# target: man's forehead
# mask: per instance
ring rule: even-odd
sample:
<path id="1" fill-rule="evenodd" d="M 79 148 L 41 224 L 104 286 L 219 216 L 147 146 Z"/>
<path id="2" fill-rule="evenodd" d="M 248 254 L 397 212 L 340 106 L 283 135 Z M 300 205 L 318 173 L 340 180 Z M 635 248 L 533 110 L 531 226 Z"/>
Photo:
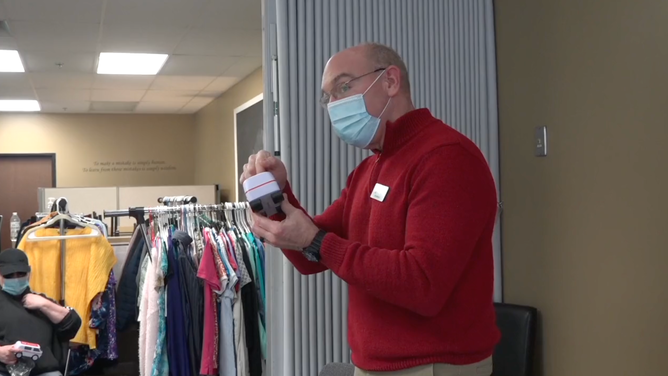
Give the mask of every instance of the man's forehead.
<path id="1" fill-rule="evenodd" d="M 347 49 L 333 56 L 326 65 L 323 73 L 322 84 L 323 89 L 327 86 L 346 81 L 350 79 L 364 74 L 368 64 L 369 64 L 368 60 L 361 49 Z"/>

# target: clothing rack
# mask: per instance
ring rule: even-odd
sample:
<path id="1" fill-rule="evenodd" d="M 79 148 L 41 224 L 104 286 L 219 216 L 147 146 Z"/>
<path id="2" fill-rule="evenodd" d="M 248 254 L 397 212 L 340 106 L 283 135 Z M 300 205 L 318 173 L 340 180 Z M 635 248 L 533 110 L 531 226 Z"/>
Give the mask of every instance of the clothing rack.
<path id="1" fill-rule="evenodd" d="M 106 218 L 129 217 L 134 218 L 137 222 L 137 224 L 141 224 L 145 223 L 145 215 L 180 211 L 182 206 L 187 206 L 193 210 L 198 211 L 225 210 L 229 210 L 249 208 L 249 204 L 246 202 L 227 202 L 229 203 L 213 204 L 189 204 L 174 206 L 141 207 L 134 207 L 126 209 L 116 210 L 104 210 L 102 215 Z"/>
<path id="2" fill-rule="evenodd" d="M 59 302 L 61 306 L 66 306 L 66 301 L 65 297 L 66 289 L 66 240 L 62 238 L 60 242 L 61 244 L 61 298 Z M 57 199 L 51 208 L 52 211 L 57 211 L 58 213 L 69 214 L 69 209 L 67 199 L 63 197 Z M 64 375 L 68 374 L 71 350 L 68 346 L 67 357 L 64 371 Z M 65 235 L 65 223 L 63 219 L 59 219 L 59 233 L 61 236 Z"/>
<path id="3" fill-rule="evenodd" d="M 112 233 L 115 233 L 117 225 L 115 219 L 121 217 L 127 217 L 134 218 L 137 225 L 143 227 L 146 223 L 146 215 L 173 212 L 179 212 L 184 205 L 196 211 L 201 211 L 222 210 L 224 211 L 250 207 L 247 202 L 242 202 L 238 203 L 227 203 L 203 205 L 193 203 L 166 205 L 168 206 L 146 207 L 132 207 L 127 209 L 115 210 L 103 210 L 103 218 L 112 218 Z M 158 203 L 172 202 L 170 203 L 191 201 L 196 202 L 197 198 L 193 196 L 168 196 L 158 198 Z M 142 228 L 141 234 L 146 244 L 150 244 L 146 229 Z"/>
<path id="4" fill-rule="evenodd" d="M 173 363 L 189 368 L 192 374 L 218 374 L 213 370 L 214 346 L 231 359 L 226 375 L 236 367 L 237 355 L 244 353 L 240 367 L 248 374 L 260 375 L 266 352 L 266 271 L 264 246 L 251 232 L 250 206 L 248 202 L 229 202 L 217 204 L 203 204 L 161 205 L 154 207 L 132 207 L 120 210 L 106 210 L 102 212 L 104 218 L 131 217 L 141 227 L 128 257 L 133 266 L 123 271 L 136 270 L 120 277 L 134 282 L 143 272 L 134 265 L 143 265 L 143 258 L 147 261 L 143 291 L 133 282 L 130 290 L 136 293 L 138 301 L 132 304 L 140 307 L 139 331 L 140 367 L 150 373 L 152 363 L 160 367 L 165 358 L 154 358 L 158 348 L 169 357 L 171 373 Z M 148 306 L 158 306 L 160 312 L 177 312 L 184 303 L 190 307 L 183 315 L 199 317 L 181 328 L 166 326 L 166 322 L 146 321 Z M 188 346 L 188 356 L 174 355 L 170 349 L 170 339 L 180 337 L 180 333 L 191 333 L 185 338 L 195 338 L 183 346 Z M 157 328 L 168 331 L 166 336 L 150 343 L 141 340 L 143 332 Z M 244 328 L 246 335 L 235 343 L 233 323 Z M 161 274 L 166 263 L 175 270 L 176 275 Z M 234 315 L 236 303 L 243 307 L 244 317 Z M 222 325 L 222 321 L 212 324 L 216 317 L 224 317 L 226 325 Z M 154 286 L 146 283 L 160 279 Z M 211 288 L 217 284 L 221 287 L 220 291 Z M 174 371 L 183 374 L 177 366 Z M 214 329 L 204 330 L 213 324 Z M 171 286 L 181 286 L 178 290 Z M 169 296 L 174 291 L 180 292 Z"/>

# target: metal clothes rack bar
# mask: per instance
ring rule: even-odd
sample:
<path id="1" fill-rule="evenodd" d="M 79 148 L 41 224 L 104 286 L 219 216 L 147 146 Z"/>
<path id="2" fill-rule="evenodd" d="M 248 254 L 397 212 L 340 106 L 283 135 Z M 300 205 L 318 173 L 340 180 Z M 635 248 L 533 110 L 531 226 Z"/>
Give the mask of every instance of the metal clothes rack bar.
<path id="1" fill-rule="evenodd" d="M 144 225 L 146 221 L 145 215 L 152 214 L 174 212 L 181 210 L 182 206 L 158 206 L 156 207 L 133 207 L 128 209 L 114 210 L 104 210 L 103 213 L 104 218 L 130 217 L 135 219 L 137 225 Z M 249 208 L 249 204 L 246 202 L 239 202 L 237 203 L 227 203 L 203 205 L 197 204 L 184 204 L 195 210 L 207 211 L 208 210 L 226 210 L 244 208 Z M 145 241 L 147 237 L 145 231 L 142 231 Z M 236 205 L 243 205 L 240 207 Z"/>
<path id="2" fill-rule="evenodd" d="M 61 247 L 61 297 L 60 302 L 61 306 L 66 306 L 66 301 L 65 297 L 66 291 L 66 239 L 60 239 Z M 51 209 L 52 211 L 56 211 L 60 213 L 69 213 L 69 206 L 66 198 L 60 197 L 54 204 Z M 67 357 L 64 371 L 64 375 L 68 375 L 71 350 L 68 345 Z M 63 219 L 59 219 L 59 233 L 61 236 L 65 235 L 65 224 Z"/>
<path id="3" fill-rule="evenodd" d="M 165 196 L 158 198 L 158 202 L 168 206 L 177 205 L 190 204 L 194 204 L 198 202 L 197 197 L 193 196 Z"/>
<path id="4" fill-rule="evenodd" d="M 65 297 L 66 289 L 66 240 L 62 238 L 60 242 L 61 244 L 61 296 L 60 303 L 62 306 L 66 306 L 66 301 Z M 64 197 L 59 197 L 54 203 L 51 210 L 60 213 L 68 214 L 69 212 L 68 200 Z M 61 236 L 65 235 L 65 224 L 63 219 L 59 219 L 59 233 Z"/>
<path id="5" fill-rule="evenodd" d="M 136 218 L 138 224 L 145 223 L 145 216 L 149 214 L 166 213 L 181 210 L 181 206 L 159 206 L 155 207 L 135 207 L 127 209 L 115 210 L 107 210 L 103 211 L 103 215 L 105 218 L 128 217 Z M 239 202 L 237 203 L 232 203 L 210 204 L 206 205 L 192 204 L 192 209 L 205 211 L 218 209 L 225 210 L 235 209 L 239 207 L 233 207 L 235 208 L 225 206 L 231 204 L 242 205 L 246 208 L 248 204 L 245 202 Z"/>

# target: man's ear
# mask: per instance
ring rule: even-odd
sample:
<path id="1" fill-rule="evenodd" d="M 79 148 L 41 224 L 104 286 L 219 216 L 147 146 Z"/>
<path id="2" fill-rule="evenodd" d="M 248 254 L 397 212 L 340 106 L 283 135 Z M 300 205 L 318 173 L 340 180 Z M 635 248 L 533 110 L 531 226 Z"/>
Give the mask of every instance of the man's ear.
<path id="1" fill-rule="evenodd" d="M 388 94 L 391 98 L 392 97 L 396 96 L 399 92 L 401 88 L 401 73 L 399 69 L 395 66 L 389 66 L 385 72 L 385 80 L 384 80 Z"/>

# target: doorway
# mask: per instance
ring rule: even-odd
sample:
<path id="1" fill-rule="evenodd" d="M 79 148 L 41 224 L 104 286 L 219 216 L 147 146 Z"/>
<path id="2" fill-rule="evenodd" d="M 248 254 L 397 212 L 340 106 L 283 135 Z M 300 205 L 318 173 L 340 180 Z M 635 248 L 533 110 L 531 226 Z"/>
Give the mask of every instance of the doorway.
<path id="1" fill-rule="evenodd" d="M 38 187 L 56 187 L 56 173 L 55 154 L 0 154 L 0 213 L 3 217 L 2 226 L 0 230 L 0 251 L 11 247 L 10 230 L 10 221 L 13 211 L 17 213 L 23 222 L 43 209 L 39 208 L 38 193 Z"/>
<path id="2" fill-rule="evenodd" d="M 235 175 L 238 181 L 239 176 L 243 171 L 243 166 L 248 160 L 249 156 L 263 150 L 263 119 L 264 113 L 262 93 L 234 110 L 235 117 L 234 121 L 235 127 L 234 131 L 235 145 Z M 235 191 L 236 195 L 236 201 L 247 201 L 242 185 L 237 182 Z"/>

